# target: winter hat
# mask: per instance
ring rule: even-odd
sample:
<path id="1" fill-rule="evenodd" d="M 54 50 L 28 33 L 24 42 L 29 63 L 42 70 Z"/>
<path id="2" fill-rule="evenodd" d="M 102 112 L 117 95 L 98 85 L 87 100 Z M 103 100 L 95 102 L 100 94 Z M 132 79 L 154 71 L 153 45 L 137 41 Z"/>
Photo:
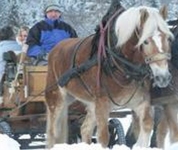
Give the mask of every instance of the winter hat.
<path id="1" fill-rule="evenodd" d="M 45 8 L 45 13 L 49 12 L 47 11 L 55 10 L 61 12 L 60 7 L 57 3 L 52 2 L 48 2 Z"/>

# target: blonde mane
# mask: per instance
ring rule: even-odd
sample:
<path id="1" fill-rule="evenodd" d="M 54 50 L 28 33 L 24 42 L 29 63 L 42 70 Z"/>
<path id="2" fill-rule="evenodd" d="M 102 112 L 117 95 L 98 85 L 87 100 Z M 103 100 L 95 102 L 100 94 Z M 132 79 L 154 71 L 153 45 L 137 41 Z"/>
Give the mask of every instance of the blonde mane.
<path id="1" fill-rule="evenodd" d="M 141 15 L 140 10 L 145 9 L 146 9 L 149 14 L 149 15 L 144 25 L 143 29 L 142 34 L 138 42 L 137 46 L 141 45 L 148 37 L 152 36 L 154 31 L 159 29 L 164 33 L 170 37 L 174 37 L 173 36 L 169 29 L 167 24 L 160 14 L 159 15 L 159 11 L 155 8 L 148 7 L 144 6 L 139 6 L 141 7 L 133 7 L 127 10 L 120 15 L 116 21 L 115 27 L 115 31 L 116 35 L 118 38 L 117 45 L 115 46 L 121 46 L 126 42 L 128 41 L 135 29 L 140 27 L 140 17 Z"/>

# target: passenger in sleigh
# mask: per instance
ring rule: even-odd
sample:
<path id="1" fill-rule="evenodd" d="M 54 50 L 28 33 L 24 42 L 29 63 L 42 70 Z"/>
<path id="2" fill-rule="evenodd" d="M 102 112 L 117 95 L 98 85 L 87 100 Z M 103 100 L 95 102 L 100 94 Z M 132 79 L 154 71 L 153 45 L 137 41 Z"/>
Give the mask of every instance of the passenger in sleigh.
<path id="1" fill-rule="evenodd" d="M 70 38 L 77 37 L 77 34 L 75 30 L 68 24 L 62 20 L 62 13 L 59 5 L 51 2 L 46 5 L 44 12 L 45 19 L 35 24 L 29 31 L 29 32 L 26 43 L 29 46 L 27 50 L 27 56 L 31 58 L 34 63 L 32 64 L 37 65 L 46 65 L 47 63 L 47 56 L 48 54 L 56 44 L 65 39 Z M 42 63 L 40 62 L 43 61 Z"/>
<path id="2" fill-rule="evenodd" d="M 27 36 L 28 36 L 29 28 L 28 26 L 21 26 L 18 31 L 16 36 L 16 40 L 19 45 L 23 46 L 25 44 Z"/>
<path id="3" fill-rule="evenodd" d="M 15 56 L 21 53 L 21 46 L 16 42 L 15 38 L 15 34 L 13 30 L 13 27 L 7 26 L 6 26 L 0 29 L 0 103 L 4 102 L 3 101 L 3 85 L 5 72 L 8 72 L 8 74 L 7 74 L 9 79 L 14 78 L 15 70 L 14 66 L 15 68 L 17 61 L 17 57 Z"/>

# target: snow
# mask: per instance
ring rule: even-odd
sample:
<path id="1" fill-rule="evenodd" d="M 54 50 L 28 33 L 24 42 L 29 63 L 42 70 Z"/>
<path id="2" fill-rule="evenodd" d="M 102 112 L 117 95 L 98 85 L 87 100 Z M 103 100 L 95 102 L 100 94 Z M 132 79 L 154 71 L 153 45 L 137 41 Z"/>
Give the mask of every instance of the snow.
<path id="1" fill-rule="evenodd" d="M 111 149 L 107 148 L 103 148 L 100 144 L 97 144 L 93 143 L 89 145 L 89 144 L 84 143 L 72 144 L 71 145 L 64 143 L 66 144 L 58 144 L 54 145 L 54 147 L 49 150 L 53 150 L 88 150 L 131 150 L 130 148 L 124 145 L 116 145 Z M 0 134 L 0 150 L 20 150 L 20 145 L 18 142 L 11 138 L 6 135 L 2 134 Z M 125 135 L 129 127 L 132 120 L 131 119 L 131 115 L 127 115 L 126 117 L 122 118 L 118 118 L 121 122 L 122 123 Z M 171 145 L 168 138 L 169 134 L 170 133 L 168 133 L 165 146 L 165 150 L 178 150 L 178 143 L 175 143 Z M 134 147 L 132 150 L 158 150 L 162 150 L 163 149 L 153 148 L 146 148 Z M 28 135 L 24 135 L 20 138 L 29 138 Z M 35 144 L 39 145 L 36 143 L 32 143 L 33 145 Z M 43 150 L 45 149 L 41 149 L 39 150 Z"/>
<path id="2" fill-rule="evenodd" d="M 16 141 L 8 136 L 4 134 L 0 134 L 0 150 L 20 150 L 20 144 Z"/>
<path id="3" fill-rule="evenodd" d="M 167 150 L 178 150 L 178 143 L 176 143 L 172 144 L 169 148 L 168 146 Z"/>
<path id="4" fill-rule="evenodd" d="M 111 150 L 108 148 L 104 148 L 99 144 L 93 144 L 93 143 L 89 145 L 84 143 L 80 143 L 78 144 L 74 144 L 70 145 L 66 144 L 57 144 L 50 150 L 62 150 L 60 149 L 67 150 L 85 150 L 83 149 L 88 150 Z M 116 145 L 111 149 L 114 150 L 130 150 L 130 148 L 126 147 L 128 146 L 122 145 Z M 154 148 L 145 148 L 135 147 L 131 150 L 160 150 L 162 149 Z"/>
<path id="5" fill-rule="evenodd" d="M 70 149 L 75 150 L 112 150 L 108 148 L 104 148 L 99 144 L 95 144 L 93 143 L 89 145 L 85 143 L 80 143 L 78 144 L 70 144 L 72 145 L 66 144 L 58 144 L 54 145 L 54 147 L 49 150 L 72 150 Z M 20 150 L 20 144 L 18 142 L 11 138 L 6 135 L 2 134 L 0 134 L 0 150 Z M 131 149 L 124 145 L 116 145 L 111 149 L 114 150 L 130 150 Z M 174 143 L 165 149 L 166 150 L 178 150 L 178 143 Z M 146 148 L 134 147 L 132 150 L 157 150 L 161 150 L 163 149 L 153 148 Z"/>
<path id="6" fill-rule="evenodd" d="M 54 147 L 49 150 L 62 150 L 60 149 L 67 150 L 86 150 L 112 150 L 108 148 L 104 148 L 99 144 L 97 144 L 93 143 L 89 145 L 85 143 L 71 144 L 71 145 L 64 143 L 66 144 L 58 144 L 54 145 Z M 18 142 L 11 138 L 6 135 L 2 134 L 0 134 L 0 150 L 20 150 L 20 144 Z M 124 131 L 126 135 L 126 133 L 131 122 L 131 115 L 127 115 L 127 117 L 121 118 L 118 119 L 122 122 Z M 168 140 L 167 139 L 166 145 L 167 145 L 165 150 L 178 150 L 178 143 L 177 143 L 170 145 Z M 124 145 L 116 145 L 111 149 L 114 150 L 131 150 L 130 148 Z M 157 150 L 161 150 L 162 149 L 154 148 L 146 148 L 134 147 L 132 150 Z M 28 135 L 25 135 L 21 138 L 28 138 Z M 45 149 L 41 149 L 39 150 L 43 150 Z M 32 143 L 35 144 L 37 143 Z"/>

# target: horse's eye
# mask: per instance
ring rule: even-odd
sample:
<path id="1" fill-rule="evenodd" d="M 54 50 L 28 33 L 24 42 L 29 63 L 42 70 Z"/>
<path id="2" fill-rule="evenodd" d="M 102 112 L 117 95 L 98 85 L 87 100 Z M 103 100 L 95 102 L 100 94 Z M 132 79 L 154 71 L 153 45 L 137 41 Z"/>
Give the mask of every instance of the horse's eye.
<path id="1" fill-rule="evenodd" d="M 147 45 L 148 43 L 147 39 L 146 41 L 145 39 L 144 44 Z"/>

